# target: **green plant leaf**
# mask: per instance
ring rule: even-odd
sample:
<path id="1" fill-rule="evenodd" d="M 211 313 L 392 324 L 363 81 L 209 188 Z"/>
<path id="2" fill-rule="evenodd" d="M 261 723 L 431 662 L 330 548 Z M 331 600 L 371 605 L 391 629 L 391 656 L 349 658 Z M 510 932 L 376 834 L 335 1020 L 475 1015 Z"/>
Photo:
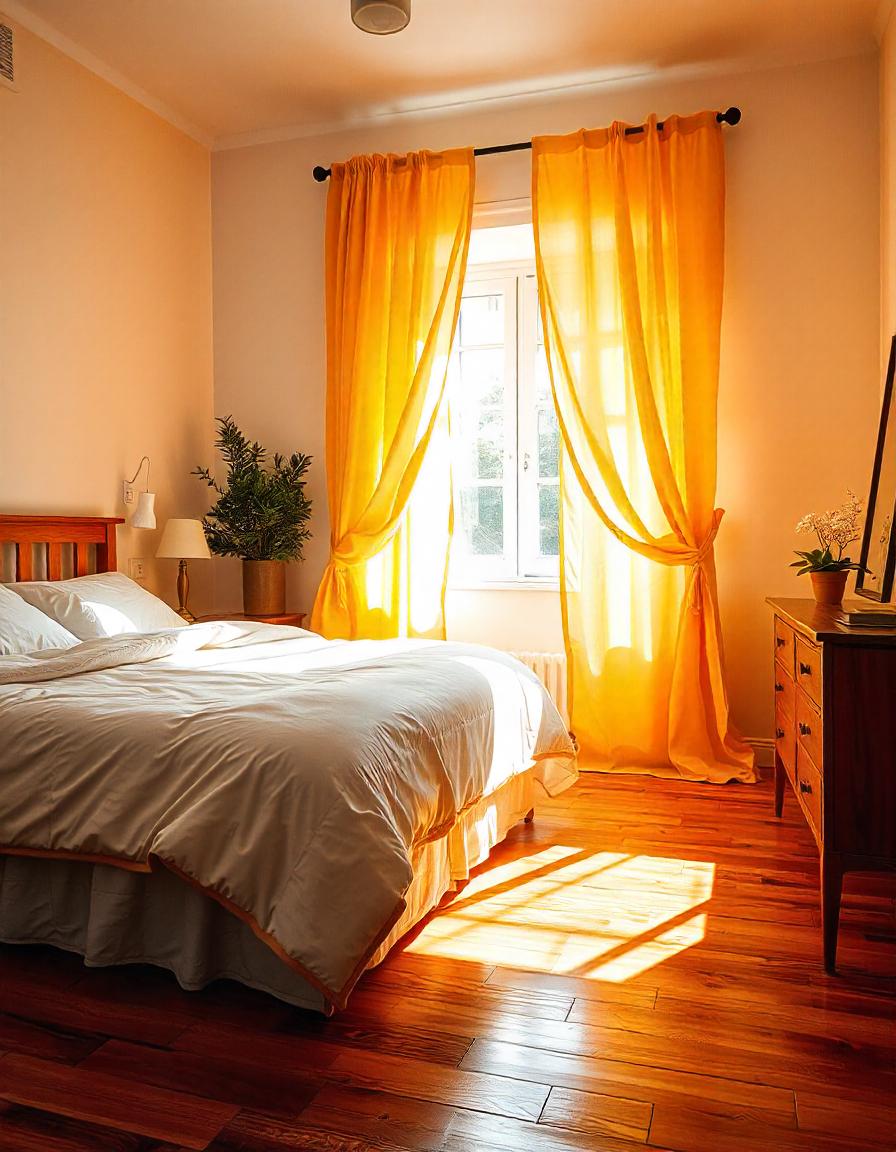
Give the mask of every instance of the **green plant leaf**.
<path id="1" fill-rule="evenodd" d="M 229 415 L 217 420 L 219 427 L 216 445 L 227 467 L 226 486 L 220 486 L 207 468 L 198 467 L 192 472 L 218 493 L 218 499 L 209 510 L 203 522 L 210 550 L 213 554 L 233 556 L 255 560 L 292 560 L 301 558 L 304 542 L 312 536 L 307 523 L 311 515 L 312 504 L 305 492 L 305 476 L 312 461 L 310 456 L 293 452 L 288 458 L 277 453 L 268 467 L 266 450 L 257 440 L 250 443 Z"/>

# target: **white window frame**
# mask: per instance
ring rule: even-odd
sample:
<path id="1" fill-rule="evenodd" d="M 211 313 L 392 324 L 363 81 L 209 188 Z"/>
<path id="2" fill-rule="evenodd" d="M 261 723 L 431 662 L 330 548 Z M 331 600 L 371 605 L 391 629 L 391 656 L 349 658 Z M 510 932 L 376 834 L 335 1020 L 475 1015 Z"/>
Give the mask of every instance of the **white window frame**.
<path id="1" fill-rule="evenodd" d="M 453 555 L 450 578 L 451 589 L 501 590 L 526 588 L 548 590 L 559 589 L 559 557 L 546 558 L 539 555 L 539 494 L 536 383 L 537 317 L 538 301 L 534 260 L 489 263 L 468 268 L 463 295 L 504 293 L 505 349 L 504 553 L 503 559 Z M 460 332 L 452 351 L 452 378 L 456 384 L 459 377 Z M 460 518 L 458 489 L 471 479 L 455 473 L 455 517 Z"/>

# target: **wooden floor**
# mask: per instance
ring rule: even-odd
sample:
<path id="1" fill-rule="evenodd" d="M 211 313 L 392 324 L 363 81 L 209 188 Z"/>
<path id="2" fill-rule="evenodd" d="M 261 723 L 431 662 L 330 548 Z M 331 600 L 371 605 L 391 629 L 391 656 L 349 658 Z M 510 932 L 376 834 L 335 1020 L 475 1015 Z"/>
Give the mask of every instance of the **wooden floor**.
<path id="1" fill-rule="evenodd" d="M 360 984 L 347 1011 L 329 1022 L 228 983 L 188 995 L 166 974 L 143 968 L 87 971 L 76 958 L 47 949 L 0 947 L 0 1148 L 5 1152 L 169 1152 L 185 1148 L 235 1152 L 294 1149 L 477 1152 L 665 1149 L 680 1152 L 870 1152 L 896 1148 L 896 936 L 893 880 L 848 878 L 842 917 L 839 977 L 826 977 L 820 966 L 815 847 L 790 798 L 783 822 L 773 818 L 771 786 L 713 787 L 591 775 L 571 792 L 538 808 L 534 825 L 519 827 L 455 899 Z"/>

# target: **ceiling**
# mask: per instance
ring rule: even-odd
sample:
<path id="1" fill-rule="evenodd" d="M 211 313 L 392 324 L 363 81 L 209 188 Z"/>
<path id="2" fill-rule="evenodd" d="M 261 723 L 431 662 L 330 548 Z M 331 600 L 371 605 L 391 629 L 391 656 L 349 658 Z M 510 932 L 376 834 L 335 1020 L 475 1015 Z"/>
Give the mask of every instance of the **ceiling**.
<path id="1" fill-rule="evenodd" d="M 398 35 L 377 38 L 358 31 L 349 20 L 349 0 L 0 0 L 0 10 L 75 55 L 94 57 L 118 78 L 153 98 L 154 106 L 205 140 L 225 144 L 266 132 L 309 134 L 374 117 L 498 96 L 518 95 L 668 70 L 677 72 L 786 64 L 873 51 L 880 0 L 488 0 L 413 0 L 411 25 Z"/>

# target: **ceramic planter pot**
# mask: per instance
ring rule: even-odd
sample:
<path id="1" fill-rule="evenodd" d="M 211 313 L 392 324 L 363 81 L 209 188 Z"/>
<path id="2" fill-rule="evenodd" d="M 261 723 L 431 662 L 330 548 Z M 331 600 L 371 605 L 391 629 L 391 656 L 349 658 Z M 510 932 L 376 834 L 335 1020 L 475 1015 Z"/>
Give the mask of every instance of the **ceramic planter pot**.
<path id="1" fill-rule="evenodd" d="M 243 608 L 246 616 L 273 616 L 285 613 L 285 562 L 270 560 L 243 560 Z"/>
<path id="2" fill-rule="evenodd" d="M 810 572 L 814 595 L 817 602 L 821 604 L 836 606 L 841 604 L 846 587 L 848 571 L 832 571 Z"/>

